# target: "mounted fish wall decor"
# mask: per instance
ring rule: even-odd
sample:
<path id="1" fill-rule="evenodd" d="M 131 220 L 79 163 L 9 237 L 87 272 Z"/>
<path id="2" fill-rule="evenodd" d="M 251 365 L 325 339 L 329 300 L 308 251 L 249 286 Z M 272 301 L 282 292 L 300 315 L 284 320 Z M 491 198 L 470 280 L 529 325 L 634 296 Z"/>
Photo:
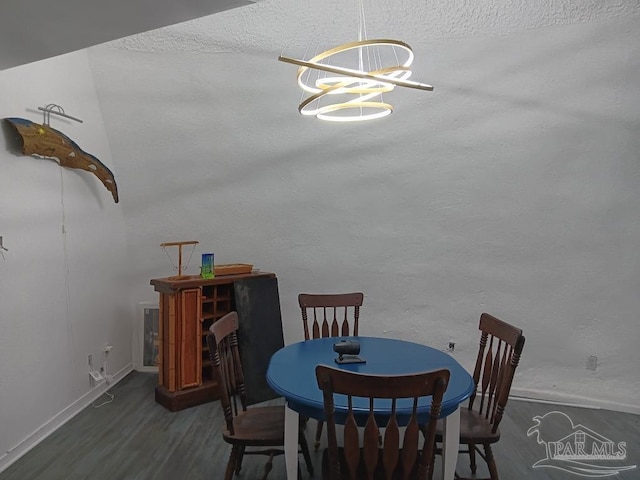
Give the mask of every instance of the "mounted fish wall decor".
<path id="1" fill-rule="evenodd" d="M 95 175 L 112 195 L 115 202 L 119 201 L 117 186 L 113 173 L 96 157 L 84 151 L 72 140 L 61 132 L 49 126 L 49 114 L 52 113 L 81 122 L 82 121 L 65 114 L 61 107 L 52 104 L 40 109 L 45 112 L 45 122 L 41 125 L 22 118 L 8 118 L 4 119 L 15 129 L 22 141 L 22 153 L 26 155 L 56 159 L 61 167 L 85 170 Z"/>

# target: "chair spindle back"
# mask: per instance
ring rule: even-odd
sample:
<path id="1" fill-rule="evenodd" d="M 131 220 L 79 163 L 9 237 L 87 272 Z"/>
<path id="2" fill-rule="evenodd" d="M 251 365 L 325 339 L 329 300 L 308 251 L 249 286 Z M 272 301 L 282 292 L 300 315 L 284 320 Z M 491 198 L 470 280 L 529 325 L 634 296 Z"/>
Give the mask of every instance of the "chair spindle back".
<path id="1" fill-rule="evenodd" d="M 476 402 L 477 411 L 492 424 L 492 429 L 495 434 L 502 418 L 516 370 L 525 341 L 522 330 L 504 322 L 484 312 L 480 319 L 479 329 L 481 330 L 480 345 L 473 375 L 476 388 L 469 401 L 469 409 L 473 409 Z"/>
<path id="2" fill-rule="evenodd" d="M 239 410 L 246 411 L 246 391 L 240 356 L 237 336 L 238 326 L 238 315 L 233 310 L 212 324 L 206 338 L 213 369 L 213 378 L 218 384 L 218 391 L 227 427 L 230 433 L 234 436 L 233 417 L 237 415 Z"/>
<path id="3" fill-rule="evenodd" d="M 364 293 L 326 294 L 309 294 L 301 293 L 298 297 L 302 315 L 305 340 L 319 338 L 343 336 L 357 336 L 360 311 L 363 301 Z M 312 319 L 308 318 L 311 311 Z M 313 320 L 310 327 L 309 320 Z"/>
<path id="4" fill-rule="evenodd" d="M 330 480 L 354 480 L 362 478 L 374 479 L 374 473 L 377 479 L 381 471 L 384 478 L 427 479 L 431 473 L 437 420 L 440 414 L 442 399 L 448 384 L 450 374 L 447 369 L 403 375 L 367 375 L 320 365 L 315 368 L 319 387 L 322 391 L 327 425 L 329 472 Z M 334 394 L 346 394 L 348 401 L 348 410 L 344 428 L 344 465 L 341 464 L 336 429 Z M 384 431 L 384 438 L 380 449 L 380 431 L 375 418 L 374 407 L 380 399 L 391 399 L 391 415 Z M 403 397 L 413 400 L 410 419 L 405 429 L 402 444 L 400 440 L 400 428 L 396 409 L 397 401 Z M 367 397 L 369 406 L 361 443 L 358 426 L 354 412 L 354 397 Z M 430 412 L 426 421 L 419 425 L 417 412 L 418 398 L 432 395 Z M 421 429 L 426 432 L 422 448 L 420 447 Z"/>

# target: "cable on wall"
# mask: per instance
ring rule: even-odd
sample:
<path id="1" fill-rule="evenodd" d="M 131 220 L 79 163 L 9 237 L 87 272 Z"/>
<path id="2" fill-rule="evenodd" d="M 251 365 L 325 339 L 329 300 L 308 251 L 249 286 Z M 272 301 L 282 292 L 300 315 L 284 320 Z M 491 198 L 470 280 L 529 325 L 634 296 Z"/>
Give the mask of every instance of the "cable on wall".
<path id="1" fill-rule="evenodd" d="M 4 237 L 0 236 L 0 255 L 2 256 L 3 260 L 7 260 L 6 259 L 4 255 L 4 252 L 9 250 L 4 246 L 3 242 L 3 238 Z"/>
<path id="2" fill-rule="evenodd" d="M 71 314 L 70 274 L 68 247 L 67 239 L 66 216 L 66 210 L 64 198 L 64 176 L 63 169 L 60 170 L 61 214 L 61 229 L 63 249 L 64 279 L 65 301 L 66 315 L 67 331 L 71 352 L 74 352 L 74 348 L 75 342 Z M 78 363 L 74 353 L 71 353 L 71 365 L 75 378 L 79 377 Z"/>

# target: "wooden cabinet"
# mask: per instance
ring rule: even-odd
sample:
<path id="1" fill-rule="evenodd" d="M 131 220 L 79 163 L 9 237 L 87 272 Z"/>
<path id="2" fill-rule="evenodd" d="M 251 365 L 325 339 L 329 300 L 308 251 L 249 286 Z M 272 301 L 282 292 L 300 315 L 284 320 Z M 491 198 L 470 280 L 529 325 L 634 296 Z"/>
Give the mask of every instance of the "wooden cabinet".
<path id="1" fill-rule="evenodd" d="M 160 340 L 159 381 L 155 391 L 155 400 L 172 412 L 217 399 L 217 386 L 212 379 L 211 363 L 206 342 L 206 335 L 212 323 L 230 311 L 237 310 L 236 299 L 236 285 L 246 280 L 268 278 L 275 279 L 275 274 L 266 272 L 237 275 L 217 276 L 211 279 L 203 279 L 199 276 L 174 277 L 153 279 L 149 282 L 159 294 L 159 334 Z M 277 314 L 279 323 L 279 303 L 276 284 L 275 299 L 278 303 Z M 243 288 L 242 303 L 248 302 Z M 243 315 L 239 312 L 241 320 Z"/>

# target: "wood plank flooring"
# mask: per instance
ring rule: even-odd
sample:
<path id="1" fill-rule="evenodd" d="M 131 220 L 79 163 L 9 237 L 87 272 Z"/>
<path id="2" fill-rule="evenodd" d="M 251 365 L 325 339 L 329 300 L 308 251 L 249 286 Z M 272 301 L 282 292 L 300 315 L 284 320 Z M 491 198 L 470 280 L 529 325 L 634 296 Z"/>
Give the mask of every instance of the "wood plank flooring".
<path id="1" fill-rule="evenodd" d="M 0 474 L 0 480 L 148 480 L 222 480 L 230 448 L 221 439 L 222 417 L 218 401 L 173 413 L 154 402 L 155 374 L 133 372 L 112 388 L 114 401 L 99 408 L 88 407 L 45 440 Z M 527 437 L 527 430 L 535 424 L 532 418 L 553 411 L 559 411 L 569 416 L 575 425 L 580 424 L 615 442 L 626 442 L 627 458 L 618 464 L 637 465 L 636 469 L 605 478 L 609 480 L 640 480 L 640 416 L 610 411 L 561 406 L 516 400 L 511 400 L 501 426 L 502 438 L 494 449 L 501 480 L 578 480 L 586 477 L 550 468 L 531 468 L 536 462 L 546 457 L 545 444 L 537 444 L 535 437 Z M 246 457 L 239 480 L 261 479 L 264 457 Z M 269 480 L 285 480 L 284 457 L 276 457 Z M 567 431 L 558 423 L 546 425 L 545 435 L 555 439 L 561 438 Z M 313 453 L 316 479 L 320 479 L 320 451 Z M 457 465 L 461 473 L 468 475 L 466 458 L 461 454 Z M 307 437 L 311 447 L 316 425 L 311 421 L 307 430 Z M 488 474 L 479 458 L 479 476 Z M 105 395 L 93 405 L 109 399 Z M 303 476 L 308 477 L 303 467 Z"/>

